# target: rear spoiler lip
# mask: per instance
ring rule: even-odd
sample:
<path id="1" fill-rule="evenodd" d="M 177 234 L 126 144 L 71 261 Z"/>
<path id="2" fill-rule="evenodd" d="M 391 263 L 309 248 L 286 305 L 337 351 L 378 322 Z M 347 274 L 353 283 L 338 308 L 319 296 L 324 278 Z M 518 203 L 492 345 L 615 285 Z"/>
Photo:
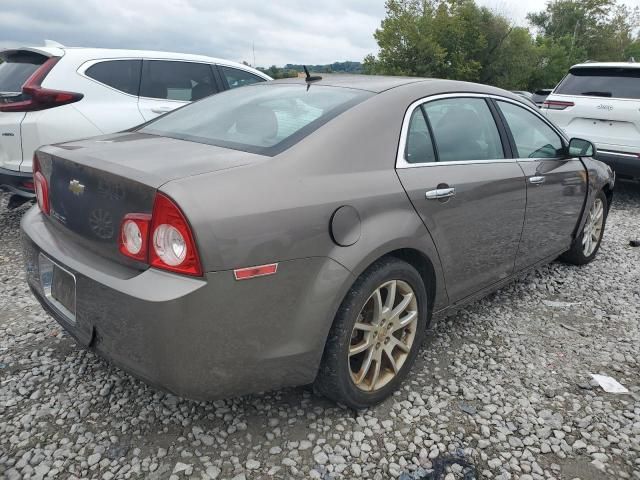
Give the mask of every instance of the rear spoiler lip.
<path id="1" fill-rule="evenodd" d="M 24 52 L 25 51 L 39 54 L 48 57 L 46 58 L 57 57 L 61 57 L 65 55 L 65 50 L 61 48 L 55 47 L 17 47 L 13 48 L 9 48 L 0 50 L 0 58 L 3 58 L 7 55 L 14 53 Z"/>

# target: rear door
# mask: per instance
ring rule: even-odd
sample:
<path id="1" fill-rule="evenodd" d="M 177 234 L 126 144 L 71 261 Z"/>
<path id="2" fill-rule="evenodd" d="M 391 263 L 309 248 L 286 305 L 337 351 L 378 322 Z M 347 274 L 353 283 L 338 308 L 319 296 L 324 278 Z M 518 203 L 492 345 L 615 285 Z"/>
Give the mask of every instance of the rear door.
<path id="1" fill-rule="evenodd" d="M 211 64 L 168 60 L 144 60 L 138 107 L 145 120 L 149 120 L 187 104 L 218 92 L 219 88 L 214 77 L 213 70 Z"/>
<path id="2" fill-rule="evenodd" d="M 496 104 L 503 116 L 513 145 L 514 155 L 518 160 L 527 178 L 527 203 L 525 221 L 516 263 L 516 269 L 520 269 L 549 257 L 557 255 L 569 248 L 587 193 L 587 179 L 586 170 L 580 158 L 567 158 L 565 144 L 562 138 L 545 120 L 532 110 L 508 101 L 496 100 Z"/>
<path id="3" fill-rule="evenodd" d="M 461 96 L 436 97 L 420 105 L 415 105 L 404 125 L 397 163 L 397 173 L 414 206 L 434 239 L 444 269 L 447 291 L 452 301 L 457 301 L 512 274 L 525 214 L 525 185 L 523 173 L 516 160 L 511 159 L 506 137 L 501 134 L 491 104 L 481 96 Z"/>
<path id="4" fill-rule="evenodd" d="M 616 150 L 616 146 L 631 147 L 622 149 L 637 152 L 640 148 L 640 67 L 615 68 L 607 67 L 574 67 L 548 99 L 544 109 L 547 115 L 570 136 L 588 139 L 602 147 Z"/>
<path id="5" fill-rule="evenodd" d="M 0 168 L 18 171 L 22 160 L 21 131 L 21 124 L 26 114 L 25 112 L 15 112 L 9 111 L 12 103 L 23 100 L 22 86 L 33 73 L 47 60 L 46 56 L 33 52 L 18 50 L 0 54 L 1 63 L 0 64 Z"/>

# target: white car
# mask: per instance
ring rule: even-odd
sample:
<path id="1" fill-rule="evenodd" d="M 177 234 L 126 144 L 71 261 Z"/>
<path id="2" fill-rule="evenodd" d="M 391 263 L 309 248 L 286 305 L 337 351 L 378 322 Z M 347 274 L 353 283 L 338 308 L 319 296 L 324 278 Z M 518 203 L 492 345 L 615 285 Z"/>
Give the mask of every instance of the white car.
<path id="1" fill-rule="evenodd" d="M 54 42 L 46 42 L 46 46 L 9 49 L 0 52 L 0 131 L 0 187 L 27 198 L 33 197 L 32 158 L 35 150 L 42 145 L 62 142 L 121 131 L 138 125 L 190 102 L 220 91 L 272 79 L 259 71 L 241 64 L 205 56 L 163 52 L 65 47 Z"/>
<path id="2" fill-rule="evenodd" d="M 597 158 L 609 164 L 620 177 L 640 178 L 640 63 L 629 62 L 601 63 L 590 62 L 573 66 L 567 75 L 556 87 L 543 104 L 542 111 L 571 137 L 585 138 L 595 143 L 598 150 Z"/>

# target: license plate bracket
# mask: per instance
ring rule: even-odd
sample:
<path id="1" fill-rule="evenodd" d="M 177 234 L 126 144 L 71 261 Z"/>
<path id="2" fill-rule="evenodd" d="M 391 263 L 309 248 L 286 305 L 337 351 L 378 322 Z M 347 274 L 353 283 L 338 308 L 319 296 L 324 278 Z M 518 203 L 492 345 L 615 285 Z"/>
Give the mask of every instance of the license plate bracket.
<path id="1" fill-rule="evenodd" d="M 73 324 L 76 322 L 76 280 L 75 275 L 46 256 L 40 253 L 39 258 L 39 264 L 40 280 L 43 292 L 49 304 L 62 314 L 66 320 Z"/>

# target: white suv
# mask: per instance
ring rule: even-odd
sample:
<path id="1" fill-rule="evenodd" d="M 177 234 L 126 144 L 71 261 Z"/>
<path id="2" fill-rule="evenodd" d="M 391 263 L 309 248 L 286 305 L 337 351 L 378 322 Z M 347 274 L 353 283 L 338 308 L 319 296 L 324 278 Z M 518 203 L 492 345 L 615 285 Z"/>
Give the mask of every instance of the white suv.
<path id="1" fill-rule="evenodd" d="M 544 103 L 542 111 L 571 137 L 585 138 L 595 143 L 598 149 L 598 159 L 608 163 L 620 177 L 640 178 L 640 63 L 628 62 L 619 63 L 586 63 L 573 66 L 566 77 L 560 82 Z"/>
<path id="2" fill-rule="evenodd" d="M 135 126 L 190 102 L 223 90 L 272 79 L 261 72 L 241 64 L 204 56 L 162 52 L 82 48 L 70 48 L 48 41 L 45 47 L 27 47 L 0 51 L 0 131 L 0 187 L 27 198 L 33 197 L 32 168 L 31 164 L 34 150 L 43 145 L 121 131 Z"/>

